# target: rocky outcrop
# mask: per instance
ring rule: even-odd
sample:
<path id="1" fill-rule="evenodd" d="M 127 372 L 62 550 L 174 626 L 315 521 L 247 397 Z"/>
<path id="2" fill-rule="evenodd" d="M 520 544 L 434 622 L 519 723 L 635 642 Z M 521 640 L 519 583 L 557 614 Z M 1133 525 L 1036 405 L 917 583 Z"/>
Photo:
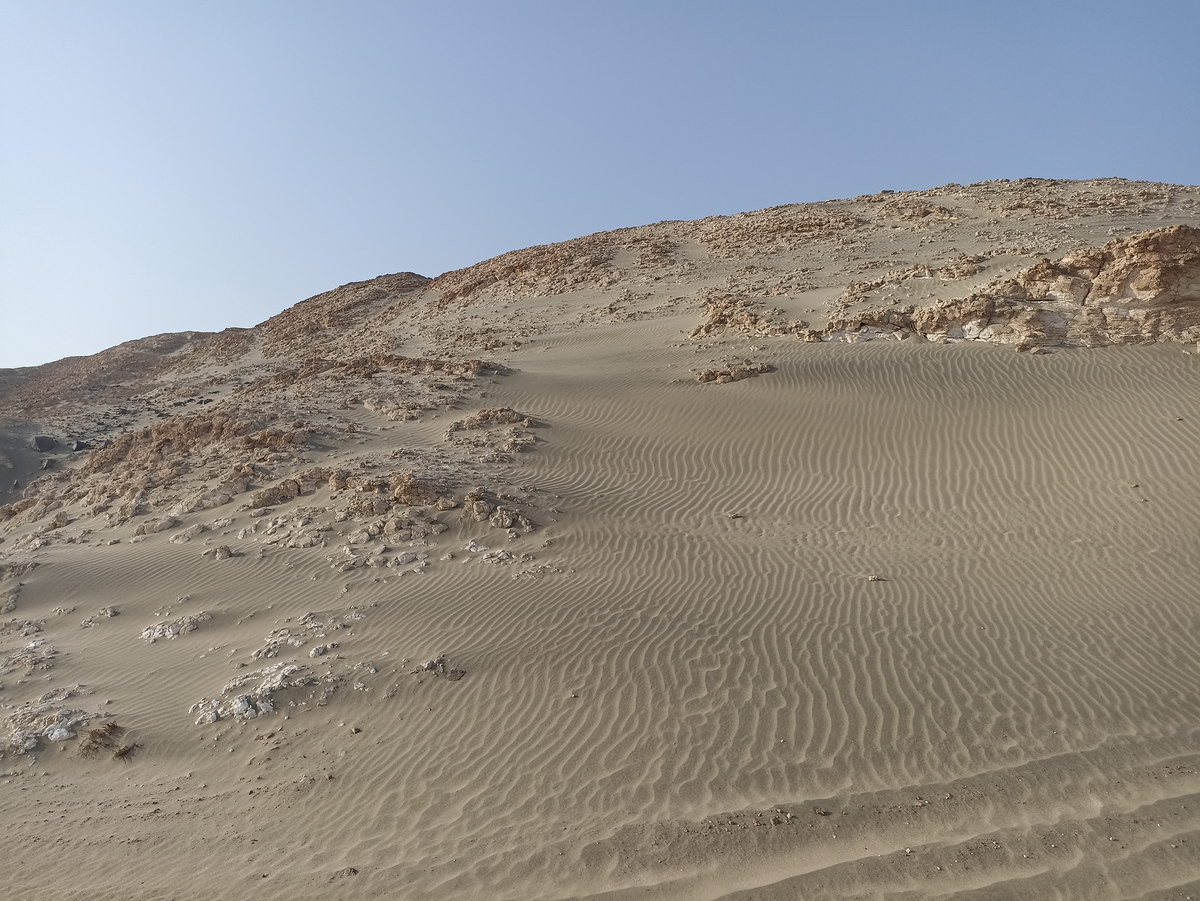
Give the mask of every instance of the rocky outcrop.
<path id="1" fill-rule="evenodd" d="M 200 489 L 190 494 L 170 511 L 172 515 L 178 516 L 193 512 L 211 509 L 228 503 L 237 495 L 247 490 L 250 480 L 248 474 L 235 470 L 224 480 L 214 487 Z"/>
<path id="2" fill-rule="evenodd" d="M 1200 229 L 1178 225 L 1149 231 L 1065 255 L 1055 262 L 1046 258 L 1009 279 L 997 280 L 971 296 L 921 307 L 913 306 L 862 311 L 830 321 L 827 331 L 830 336 L 870 333 L 909 332 L 936 339 L 978 339 L 1021 346 L 1098 346 L 1176 341 L 1192 343 L 1200 341 Z"/>
<path id="3" fill-rule="evenodd" d="M 301 492 L 300 483 L 295 479 L 286 479 L 276 485 L 261 489 L 251 494 L 248 500 L 247 507 L 252 508 L 259 508 L 277 505 L 300 496 Z"/>
<path id="4" fill-rule="evenodd" d="M 233 717 L 248 719 L 275 712 L 277 705 L 275 694 L 284 690 L 315 684 L 318 680 L 307 666 L 286 662 L 281 662 L 242 675 L 228 682 L 223 688 L 220 695 L 214 699 L 204 699 L 191 706 L 190 712 L 198 715 L 196 723 L 202 725 Z"/>
<path id="5" fill-rule="evenodd" d="M 502 425 L 518 424 L 526 428 L 536 425 L 533 419 L 508 407 L 481 410 L 462 420 L 455 421 L 447 428 L 448 432 L 489 428 Z"/>
<path id="6" fill-rule="evenodd" d="M 689 336 L 693 339 L 716 337 L 727 331 L 732 331 L 754 337 L 769 337 L 792 335 L 805 339 L 817 335 L 804 320 L 788 320 L 783 312 L 775 308 L 765 306 L 761 301 L 746 297 L 728 294 L 720 294 L 705 300 L 703 321 L 692 330 Z"/>
<path id="7" fill-rule="evenodd" d="M 701 370 L 695 373 L 696 381 L 703 383 L 727 384 L 773 371 L 773 367 L 767 363 L 755 362 L 756 363 L 731 364 L 722 368 Z"/>
<path id="8" fill-rule="evenodd" d="M 88 724 L 95 715 L 63 703 L 67 700 L 90 693 L 82 684 L 48 691 L 35 700 L 22 705 L 0 721 L 0 757 L 26 754 L 35 751 L 46 742 L 62 742 L 74 738 L 78 729 Z"/>
<path id="9" fill-rule="evenodd" d="M 173 517 L 168 516 L 149 520 L 138 525 L 135 531 L 135 536 L 142 536 L 160 533 L 168 530 L 178 525 L 178 520 Z"/>
<path id="10" fill-rule="evenodd" d="M 494 528 L 527 532 L 534 531 L 535 526 L 522 512 L 504 504 L 500 498 L 481 489 L 477 489 L 465 495 L 463 503 L 463 515 L 467 520 L 480 523 L 487 522 Z"/>
<path id="11" fill-rule="evenodd" d="M 212 619 L 212 615 L 207 612 L 201 612 L 197 614 L 186 615 L 171 621 L 154 624 L 143 629 L 140 636 L 149 643 L 154 643 L 161 639 L 174 639 L 198 629 L 200 624 Z"/>

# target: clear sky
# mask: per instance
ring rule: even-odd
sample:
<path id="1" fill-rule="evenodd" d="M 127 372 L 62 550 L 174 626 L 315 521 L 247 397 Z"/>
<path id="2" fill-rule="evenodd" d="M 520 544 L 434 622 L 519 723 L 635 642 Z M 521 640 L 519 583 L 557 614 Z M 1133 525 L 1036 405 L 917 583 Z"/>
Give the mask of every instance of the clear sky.
<path id="1" fill-rule="evenodd" d="M 35 364 L 160 332 L 252 325 L 312 294 L 352 281 L 407 269 L 431 276 L 513 249 L 618 227 L 867 193 L 1000 178 L 1113 176 L 1193 184 L 1200 181 L 1200 4 L 1197 0 L 874 2 L 704 2 L 700 0 L 462 0 L 370 2 L 366 0 L 146 0 L 0 0 L 0 367 Z"/>

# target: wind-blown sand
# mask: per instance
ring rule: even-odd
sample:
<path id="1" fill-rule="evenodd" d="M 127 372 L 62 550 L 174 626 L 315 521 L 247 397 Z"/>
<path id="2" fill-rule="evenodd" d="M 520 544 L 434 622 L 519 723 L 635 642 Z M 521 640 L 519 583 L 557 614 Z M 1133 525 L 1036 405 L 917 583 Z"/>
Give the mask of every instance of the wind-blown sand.
<path id="1" fill-rule="evenodd" d="M 845 214 L 957 200 L 960 220 L 869 222 L 852 239 L 806 234 L 766 255 L 768 228 L 734 243 L 655 245 L 641 234 L 704 232 L 704 222 L 650 226 L 582 283 L 561 282 L 585 260 L 568 244 L 540 250 L 548 268 L 512 267 L 468 300 L 445 298 L 479 273 L 414 283 L 273 328 L 298 344 L 271 352 L 269 330 L 181 338 L 165 351 L 115 350 L 125 382 L 103 361 L 21 375 L 6 397 L 8 456 L 29 505 L 6 508 L 0 557 L 12 606 L 0 620 L 0 742 L 15 730 L 0 767 L 6 896 L 66 899 L 415 898 L 547 899 L 1184 898 L 1200 895 L 1200 662 L 1196 653 L 1200 494 L 1194 459 L 1200 436 L 1200 355 L 1186 333 L 1196 292 L 1173 301 L 1178 331 L 1137 346 L 1064 347 L 1035 339 L 1024 354 L 995 340 L 925 340 L 905 330 L 824 335 L 729 325 L 693 339 L 714 283 L 820 332 L 841 315 L 852 274 L 979 253 L 992 231 L 1035 252 L 987 259 L 969 286 L 933 278 L 930 303 L 953 299 L 1047 257 L 1172 224 L 1198 225 L 1198 189 L 1106 182 L 996 184 L 838 202 Z M 233 415 L 271 408 L 298 439 L 161 440 L 150 454 L 86 473 L 99 451 L 66 452 L 64 441 L 116 439 L 128 429 L 195 413 L 199 396 Z M 490 368 L 456 377 L 393 363 L 369 376 L 309 369 L 255 386 L 301 359 L 351 360 L 343 340 L 382 354 L 486 360 Z M 265 710 L 233 711 L 265 676 L 222 693 L 229 681 L 276 666 L 298 666 Z M 244 460 L 246 484 L 222 503 L 172 514 Z M 697 382 L 696 373 L 757 363 L 763 372 L 731 383 Z M 126 729 L 93 756 L 82 754 L 88 733 L 111 721 Z M 264 514 L 249 497 L 294 477 L 299 495 L 280 489 Z M 193 630 L 148 642 L 142 630 L 187 619 Z M 747 289 L 784 271 L 807 287 Z M 352 481 L 411 471 L 401 488 Z M 57 461 L 38 489 L 26 486 L 41 458 Z M 28 451 L 34 433 L 58 437 L 52 453 Z M 36 708 L 47 718 L 38 728 L 10 720 Z M 105 387 L 79 394 L 102 362 Z M 1169 198 L 1120 207 L 1136 191 Z M 67 402 L 39 405 L 49 383 Z M 72 738 L 46 736 L 56 715 Z M 1067 201 L 1098 196 L 1083 214 Z M 775 268 L 747 272 L 763 253 Z"/>

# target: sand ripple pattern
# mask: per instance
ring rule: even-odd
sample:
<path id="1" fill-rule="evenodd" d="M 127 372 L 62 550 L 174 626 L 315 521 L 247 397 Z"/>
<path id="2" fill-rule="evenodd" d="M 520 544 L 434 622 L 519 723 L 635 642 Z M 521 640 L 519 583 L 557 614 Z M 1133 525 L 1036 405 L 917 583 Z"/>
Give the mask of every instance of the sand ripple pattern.
<path id="1" fill-rule="evenodd" d="M 193 855 L 198 869 L 224 867 L 229 855 L 273 875 L 252 885 L 254 897 L 722 898 L 957 897 L 1168 898 L 1185 896 L 1200 872 L 1200 665 L 1195 650 L 1200 494 L 1189 469 L 1200 435 L 1198 358 L 1129 348 L 1025 358 L 998 349 L 871 344 L 851 348 L 796 346 L 771 376 L 724 386 L 701 386 L 667 369 L 628 368 L 614 385 L 567 366 L 507 378 L 489 402 L 528 410 L 551 424 L 544 447 L 520 461 L 513 476 L 561 498 L 561 521 L 544 523 L 560 573 L 522 581 L 495 567 L 442 565 L 428 575 L 356 583 L 351 593 L 301 551 L 213 562 L 157 542 L 53 569 L 22 609 L 83 582 L 90 566 L 124 566 L 92 587 L 89 603 L 118 603 L 110 586 L 132 582 L 171 601 L 182 578 L 197 580 L 192 605 L 217 615 L 208 627 L 174 642 L 145 647 L 131 621 L 112 620 L 113 643 L 88 650 L 97 682 L 117 687 L 133 653 L 162 660 L 151 698 L 118 697 L 147 729 L 180 730 L 199 683 L 221 682 L 246 646 L 245 616 L 266 632 L 286 616 L 353 603 L 370 609 L 344 653 L 379 665 L 371 692 L 202 741 L 184 728 L 175 751 L 183 769 L 223 766 L 221 782 L 183 814 L 214 829 L 232 797 L 278 826 L 249 840 L 239 823 Z M 446 651 L 469 675 L 460 682 L 410 676 L 399 661 Z M 288 769 L 261 770 L 267 725 L 288 737 Z M 330 883 L 333 868 L 359 867 L 353 881 Z M 233 879 L 226 897 L 241 897 L 251 883 Z M 172 883 L 170 897 L 199 897 Z M 102 855 L 100 839 L 79 853 Z M 1075 894 L 1058 890 L 1068 871 Z"/>

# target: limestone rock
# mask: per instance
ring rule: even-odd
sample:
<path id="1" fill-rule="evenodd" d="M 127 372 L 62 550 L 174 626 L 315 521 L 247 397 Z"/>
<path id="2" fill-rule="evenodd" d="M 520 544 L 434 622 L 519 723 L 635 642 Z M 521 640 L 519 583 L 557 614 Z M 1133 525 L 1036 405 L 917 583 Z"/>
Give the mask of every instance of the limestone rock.
<path id="1" fill-rule="evenodd" d="M 1182 224 L 1143 232 L 1068 254 L 1056 261 L 1044 259 L 1009 279 L 996 280 L 968 297 L 928 305 L 869 310 L 831 320 L 826 331 L 831 335 L 907 332 L 938 340 L 983 340 L 1016 345 L 1020 348 L 1052 346 L 1100 346 L 1174 341 L 1189 343 L 1200 341 L 1200 229 Z"/>
<path id="2" fill-rule="evenodd" d="M 172 528 L 178 524 L 178 520 L 171 516 L 163 516 L 165 517 L 156 518 L 140 524 L 135 531 L 135 536 L 142 536 L 164 532 Z"/>
<path id="3" fill-rule="evenodd" d="M 280 504 L 299 496 L 301 491 L 300 483 L 294 479 L 286 479 L 277 485 L 262 489 L 251 494 L 248 503 L 248 507 L 255 508 L 271 506 Z"/>
<path id="4" fill-rule="evenodd" d="M 773 367 L 767 363 L 752 363 L 732 364 L 723 368 L 702 370 L 696 373 L 695 377 L 697 382 L 724 384 L 742 380 L 773 371 Z"/>
<path id="5" fill-rule="evenodd" d="M 199 716 L 195 722 L 199 725 L 211 723 L 230 717 L 249 719 L 274 712 L 276 708 L 275 693 L 286 689 L 315 684 L 318 680 L 314 678 L 307 666 L 283 662 L 279 662 L 264 668 L 247 673 L 228 682 L 223 688 L 220 696 L 214 699 L 203 699 L 190 707 L 190 712 Z"/>
<path id="6" fill-rule="evenodd" d="M 200 623 L 213 619 L 212 614 L 205 612 L 192 615 L 186 615 L 171 621 L 154 624 L 143 629 L 141 633 L 142 638 L 152 644 L 160 639 L 167 639 L 172 640 L 199 628 Z"/>
<path id="7" fill-rule="evenodd" d="M 806 322 L 799 320 L 787 320 L 781 310 L 766 307 L 762 302 L 742 296 L 727 294 L 716 294 L 705 300 L 703 321 L 690 332 L 691 339 L 698 339 L 718 336 L 729 330 L 754 337 L 793 335 L 803 335 L 811 330 Z"/>
<path id="8" fill-rule="evenodd" d="M 208 525 L 201 523 L 196 523 L 183 529 L 171 536 L 169 540 L 173 543 L 179 544 L 186 543 L 208 531 Z"/>

